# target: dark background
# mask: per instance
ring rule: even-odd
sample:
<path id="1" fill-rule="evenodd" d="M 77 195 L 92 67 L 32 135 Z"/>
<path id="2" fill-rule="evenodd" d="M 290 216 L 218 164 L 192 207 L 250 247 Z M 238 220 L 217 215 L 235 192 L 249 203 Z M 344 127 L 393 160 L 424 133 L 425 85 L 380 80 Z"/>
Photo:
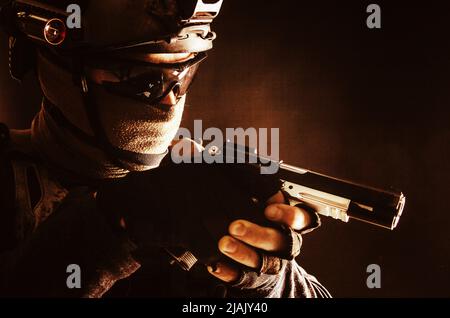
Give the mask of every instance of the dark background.
<path id="1" fill-rule="evenodd" d="M 306 237 L 300 263 L 318 278 L 337 297 L 450 297 L 450 236 L 448 228 L 450 224 L 449 194 L 450 112 L 450 52 L 449 48 L 450 12 L 443 1 L 429 1 L 420 4 L 409 1 L 375 1 L 382 7 L 382 30 L 370 30 L 365 26 L 367 1 L 287 1 L 225 0 L 223 11 L 215 26 L 219 38 L 191 93 L 183 126 L 191 127 L 194 119 L 203 119 L 205 127 L 281 128 L 281 157 L 289 163 L 335 176 L 385 188 L 393 186 L 407 194 L 407 206 L 398 228 L 392 232 L 356 222 L 346 224 L 326 219 L 321 229 Z M 39 89 L 31 75 L 21 87 L 7 78 L 6 38 L 1 37 L 0 120 L 16 128 L 27 128 L 39 104 Z M 380 264 L 382 271 L 382 289 L 372 291 L 366 287 L 366 269 L 369 264 Z"/>

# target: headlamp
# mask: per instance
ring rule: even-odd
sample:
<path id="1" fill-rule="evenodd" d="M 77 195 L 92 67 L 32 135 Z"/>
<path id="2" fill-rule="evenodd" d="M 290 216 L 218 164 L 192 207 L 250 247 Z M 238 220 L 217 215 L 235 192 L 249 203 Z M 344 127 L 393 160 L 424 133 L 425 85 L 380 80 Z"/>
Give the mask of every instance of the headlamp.
<path id="1" fill-rule="evenodd" d="M 14 24 L 9 28 L 15 31 L 11 36 L 24 36 L 38 44 L 67 49 L 73 48 L 82 41 L 82 29 L 71 29 L 66 26 L 66 21 L 70 14 L 63 10 L 38 1 L 26 0 L 11 1 L 8 6 L 1 9 L 6 11 L 10 16 L 8 20 Z"/>

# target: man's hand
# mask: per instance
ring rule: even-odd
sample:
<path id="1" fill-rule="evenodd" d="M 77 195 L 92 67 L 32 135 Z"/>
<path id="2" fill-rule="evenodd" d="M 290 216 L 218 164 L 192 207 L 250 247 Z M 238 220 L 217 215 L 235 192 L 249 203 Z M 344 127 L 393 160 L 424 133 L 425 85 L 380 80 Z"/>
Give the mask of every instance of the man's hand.
<path id="1" fill-rule="evenodd" d="M 263 227 L 244 220 L 237 220 L 230 224 L 229 229 L 229 235 L 220 239 L 218 246 L 221 253 L 238 263 L 257 270 L 261 267 L 261 255 L 257 250 L 275 253 L 285 251 L 288 247 L 289 242 L 287 236 L 280 231 L 270 228 Z M 282 193 L 280 192 L 268 200 L 264 214 L 268 220 L 287 226 L 295 230 L 301 231 L 309 226 L 311 221 L 310 214 L 302 209 L 284 204 L 285 201 Z M 237 266 L 230 263 L 221 262 L 212 267 L 208 267 L 208 270 L 212 275 L 225 282 L 230 283 L 237 281 L 240 277 L 241 271 Z"/>

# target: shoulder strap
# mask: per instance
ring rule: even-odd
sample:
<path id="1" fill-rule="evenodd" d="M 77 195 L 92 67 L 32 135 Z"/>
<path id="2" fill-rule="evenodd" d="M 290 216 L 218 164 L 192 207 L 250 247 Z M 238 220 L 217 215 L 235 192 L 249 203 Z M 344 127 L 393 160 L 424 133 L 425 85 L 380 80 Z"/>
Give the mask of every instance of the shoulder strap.
<path id="1" fill-rule="evenodd" d="M 27 145 L 27 137 L 25 133 L 21 133 L 12 138 L 10 130 L 3 124 L 0 124 L 0 136 L 5 136 L 0 141 L 0 161 L 2 166 L 0 169 L 7 170 L 7 177 L 0 179 L 0 188 L 9 189 L 8 196 L 3 199 L 0 205 L 6 204 L 10 207 L 12 202 L 14 218 L 15 238 L 20 241 L 27 237 L 43 222 L 51 215 L 67 195 L 67 190 L 62 187 L 59 183 L 50 176 L 46 168 L 30 155 L 28 149 L 30 145 Z M 17 141 L 17 146 L 13 140 Z"/>

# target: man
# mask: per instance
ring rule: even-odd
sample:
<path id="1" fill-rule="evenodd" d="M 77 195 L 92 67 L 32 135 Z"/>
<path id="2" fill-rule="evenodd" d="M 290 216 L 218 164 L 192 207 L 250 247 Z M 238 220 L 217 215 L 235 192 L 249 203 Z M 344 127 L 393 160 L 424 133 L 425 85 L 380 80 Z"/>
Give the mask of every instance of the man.
<path id="1" fill-rule="evenodd" d="M 2 126 L 0 179 L 2 191 L 0 199 L 1 222 L 0 295 L 9 296 L 99 297 L 105 296 L 206 297 L 328 297 L 328 292 L 292 260 L 300 253 L 301 237 L 297 232 L 307 232 L 319 225 L 316 213 L 286 204 L 277 181 L 256 175 L 248 168 L 174 165 L 167 154 L 180 125 L 187 92 L 216 35 L 210 29 L 210 24 L 219 12 L 222 1 L 131 0 L 127 1 L 79 1 L 82 15 L 81 29 L 68 29 L 60 17 L 72 1 L 50 0 L 35 1 L 17 0 L 2 8 L 2 19 L 10 36 L 11 73 L 17 79 L 27 71 L 25 67 L 35 55 L 38 77 L 44 97 L 41 110 L 34 120 L 30 131 L 14 131 Z M 221 236 L 210 235 L 206 241 L 195 235 L 209 230 L 207 219 L 212 216 L 211 225 L 219 224 L 224 211 L 255 208 L 247 203 L 250 199 L 265 202 L 259 212 L 267 218 L 258 224 L 240 217 L 222 223 L 225 229 Z M 78 268 L 81 282 L 70 284 L 70 268 Z M 202 178 L 218 181 L 216 189 L 203 182 Z M 201 151 L 201 147 L 193 143 L 193 149 Z M 223 190 L 230 194 L 223 200 Z"/>

